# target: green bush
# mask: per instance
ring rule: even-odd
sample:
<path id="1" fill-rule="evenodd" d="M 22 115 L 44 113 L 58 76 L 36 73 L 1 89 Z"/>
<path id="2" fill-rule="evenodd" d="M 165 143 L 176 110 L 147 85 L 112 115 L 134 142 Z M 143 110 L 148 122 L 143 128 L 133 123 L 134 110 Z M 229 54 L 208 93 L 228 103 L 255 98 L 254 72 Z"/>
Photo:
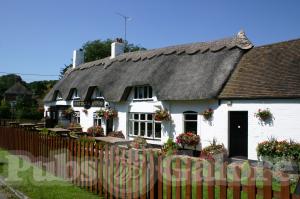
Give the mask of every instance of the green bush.
<path id="1" fill-rule="evenodd" d="M 10 108 L 11 110 L 10 104 L 6 102 L 3 100 L 1 101 L 0 110 L 0 118 L 4 118 L 7 119 L 11 117 L 11 113 Z"/>

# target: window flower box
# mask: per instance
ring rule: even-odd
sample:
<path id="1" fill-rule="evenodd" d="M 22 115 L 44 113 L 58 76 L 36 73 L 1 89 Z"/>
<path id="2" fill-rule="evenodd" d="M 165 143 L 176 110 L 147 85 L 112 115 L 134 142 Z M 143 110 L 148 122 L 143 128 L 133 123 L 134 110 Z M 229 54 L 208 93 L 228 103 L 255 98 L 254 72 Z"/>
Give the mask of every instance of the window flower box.
<path id="1" fill-rule="evenodd" d="M 223 144 L 218 144 L 216 139 L 213 139 L 213 142 L 208 146 L 202 149 L 200 158 L 201 157 L 205 159 L 206 159 L 218 162 L 222 162 L 227 160 L 228 154 L 227 150 L 226 149 Z"/>

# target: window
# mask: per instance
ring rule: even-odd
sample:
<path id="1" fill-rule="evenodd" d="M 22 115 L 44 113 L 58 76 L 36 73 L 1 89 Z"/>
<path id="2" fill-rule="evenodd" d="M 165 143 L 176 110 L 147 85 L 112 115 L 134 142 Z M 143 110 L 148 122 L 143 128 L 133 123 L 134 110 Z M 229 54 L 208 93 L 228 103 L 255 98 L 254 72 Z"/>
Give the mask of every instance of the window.
<path id="1" fill-rule="evenodd" d="M 78 99 L 81 97 L 79 97 L 77 89 L 74 89 L 72 95 L 72 99 Z"/>
<path id="2" fill-rule="evenodd" d="M 57 90 L 55 100 L 58 101 L 63 99 L 61 93 L 58 91 Z"/>
<path id="3" fill-rule="evenodd" d="M 95 88 L 92 95 L 92 99 L 102 99 L 103 97 L 102 93 L 100 92 L 98 88 Z"/>
<path id="4" fill-rule="evenodd" d="M 72 115 L 72 119 L 71 117 L 72 121 L 70 121 L 78 124 L 80 124 L 80 112 L 79 111 L 75 111 Z"/>
<path id="5" fill-rule="evenodd" d="M 139 87 L 135 87 L 134 90 L 134 99 L 152 99 L 153 95 L 152 97 L 152 87 L 150 86 L 137 86 Z"/>
<path id="6" fill-rule="evenodd" d="M 198 118 L 197 112 L 189 111 L 185 112 L 184 113 L 184 132 L 192 132 L 196 134 L 197 134 L 197 116 Z"/>
<path id="7" fill-rule="evenodd" d="M 147 138 L 156 139 L 160 139 L 161 137 L 161 122 L 159 121 L 155 121 L 152 113 L 129 113 L 129 135 L 134 136 L 141 136 Z"/>
<path id="8" fill-rule="evenodd" d="M 94 112 L 93 115 L 93 125 L 96 126 L 101 126 L 101 117 L 99 117 L 97 112 Z"/>

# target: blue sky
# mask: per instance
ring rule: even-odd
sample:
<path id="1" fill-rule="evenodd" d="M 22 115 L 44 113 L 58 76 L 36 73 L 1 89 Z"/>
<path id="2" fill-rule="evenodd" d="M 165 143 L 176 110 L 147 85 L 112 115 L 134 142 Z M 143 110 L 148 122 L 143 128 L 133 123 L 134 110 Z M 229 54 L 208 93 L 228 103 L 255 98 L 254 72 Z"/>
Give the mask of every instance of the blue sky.
<path id="1" fill-rule="evenodd" d="M 299 12 L 300 0 L 268 0 L 253 0 L 249 1 L 233 0 L 213 0 L 207 1 L 195 0 L 116 0 L 8 0 L 0 0 L 0 72 L 28 73 L 54 75 L 58 75 L 61 68 L 66 64 L 71 63 L 72 51 L 80 47 L 87 41 L 110 38 L 123 37 L 124 33 L 124 20 L 115 13 L 120 12 L 132 18 L 128 23 L 127 38 L 129 42 L 149 48 L 157 48 L 170 45 L 213 40 L 234 35 L 241 29 L 245 30 L 246 34 L 256 46 L 281 41 L 300 38 Z M 58 77 L 21 76 L 27 82 L 44 79 L 54 79 Z"/>

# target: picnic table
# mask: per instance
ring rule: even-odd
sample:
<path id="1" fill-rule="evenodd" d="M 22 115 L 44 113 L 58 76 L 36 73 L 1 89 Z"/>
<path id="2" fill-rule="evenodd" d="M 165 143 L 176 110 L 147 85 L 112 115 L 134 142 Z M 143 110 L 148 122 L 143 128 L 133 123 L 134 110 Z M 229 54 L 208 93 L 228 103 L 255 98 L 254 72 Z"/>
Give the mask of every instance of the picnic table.
<path id="1" fill-rule="evenodd" d="M 100 141 L 105 142 L 111 145 L 127 145 L 131 143 L 131 142 L 132 141 L 121 138 L 108 136 L 107 136 L 105 137 L 95 137 L 96 142 L 97 141 Z"/>
<path id="2" fill-rule="evenodd" d="M 59 135 L 64 137 L 68 137 L 69 135 L 70 130 L 62 128 L 48 128 L 49 133 L 50 132 L 53 132 Z"/>
<path id="3" fill-rule="evenodd" d="M 9 126 L 17 127 L 20 123 L 15 121 L 11 122 L 8 122 Z"/>
<path id="4" fill-rule="evenodd" d="M 38 122 L 40 123 L 36 123 L 35 127 L 37 128 L 41 128 L 45 127 L 45 122 Z"/>
<path id="5" fill-rule="evenodd" d="M 36 125 L 32 123 L 22 123 L 20 124 L 19 125 L 19 126 L 25 128 L 26 129 L 30 129 L 28 130 L 32 129 L 34 129 L 32 128 Z"/>

